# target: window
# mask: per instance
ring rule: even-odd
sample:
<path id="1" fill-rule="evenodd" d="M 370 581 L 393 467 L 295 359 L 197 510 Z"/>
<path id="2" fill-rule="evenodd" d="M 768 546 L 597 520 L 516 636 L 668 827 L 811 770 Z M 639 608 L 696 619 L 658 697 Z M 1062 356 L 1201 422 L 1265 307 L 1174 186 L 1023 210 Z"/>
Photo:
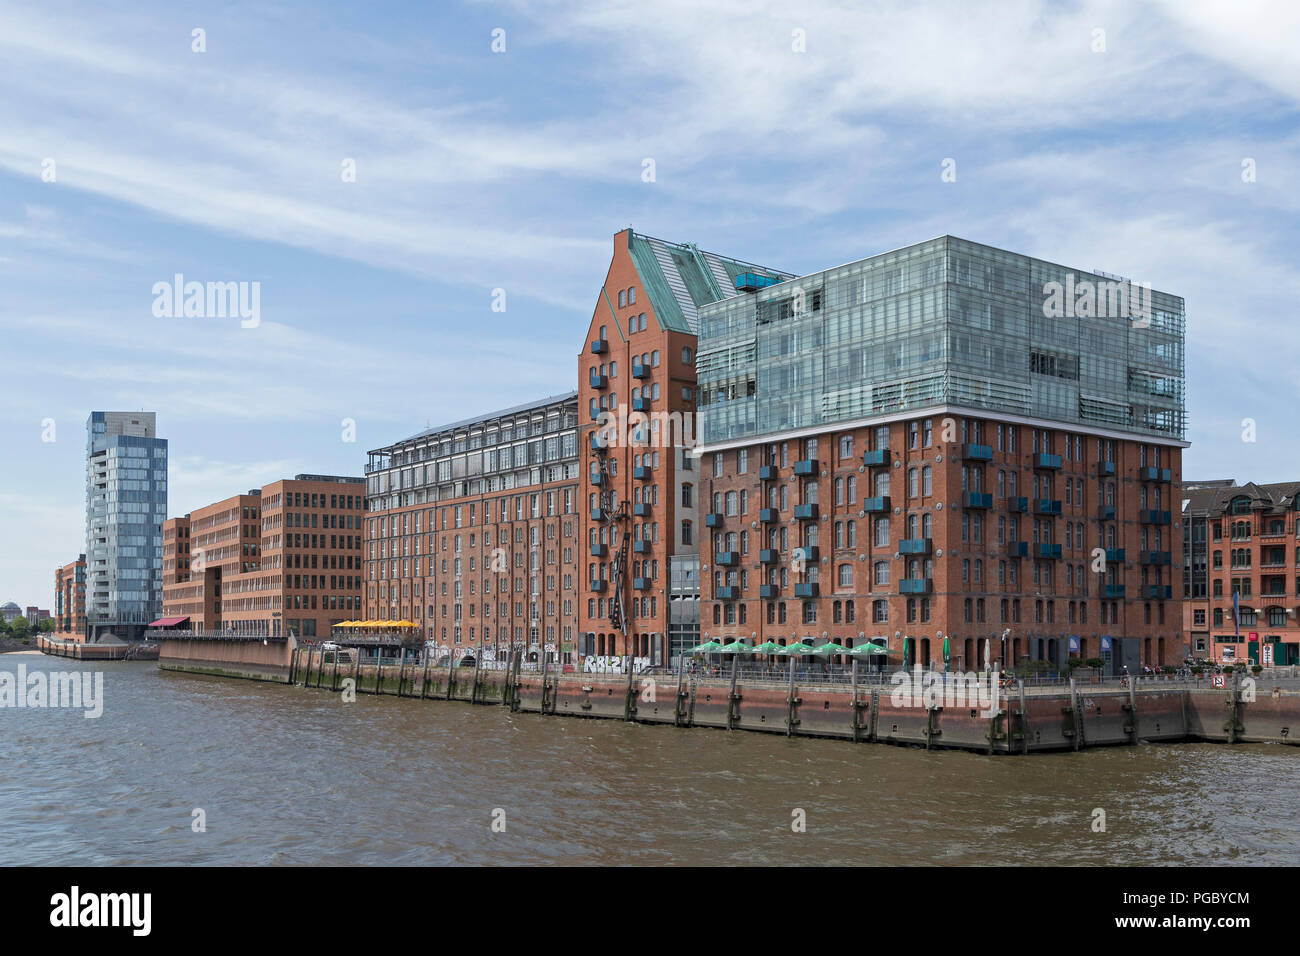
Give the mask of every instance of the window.
<path id="1" fill-rule="evenodd" d="M 620 308 L 626 306 L 626 290 L 619 290 L 618 295 L 618 305 Z"/>
<path id="2" fill-rule="evenodd" d="M 843 563 L 838 566 L 838 576 L 837 583 L 840 588 L 852 588 L 853 584 L 853 565 L 849 563 Z"/>
<path id="3" fill-rule="evenodd" d="M 692 348 L 687 347 L 683 347 L 682 352 L 682 360 L 684 364 L 688 365 L 692 364 L 693 358 Z"/>

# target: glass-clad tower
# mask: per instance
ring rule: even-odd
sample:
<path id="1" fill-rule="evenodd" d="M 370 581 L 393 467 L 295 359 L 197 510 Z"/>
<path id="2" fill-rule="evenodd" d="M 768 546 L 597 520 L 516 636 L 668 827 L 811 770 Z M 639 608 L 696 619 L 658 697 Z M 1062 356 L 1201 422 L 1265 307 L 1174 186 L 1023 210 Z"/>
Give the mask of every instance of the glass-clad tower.
<path id="1" fill-rule="evenodd" d="M 159 616 L 162 602 L 162 525 L 166 519 L 168 442 L 156 436 L 156 412 L 91 412 L 87 425 L 86 514 L 87 640 L 94 641 L 108 633 L 125 640 L 142 639 L 146 625 Z"/>
<path id="2" fill-rule="evenodd" d="M 698 376 L 703 441 L 710 446 L 944 405 L 1176 439 L 1184 436 L 1184 303 L 1179 297 L 1131 285 L 1119 277 L 1083 271 L 947 236 L 730 297 L 700 309 Z"/>

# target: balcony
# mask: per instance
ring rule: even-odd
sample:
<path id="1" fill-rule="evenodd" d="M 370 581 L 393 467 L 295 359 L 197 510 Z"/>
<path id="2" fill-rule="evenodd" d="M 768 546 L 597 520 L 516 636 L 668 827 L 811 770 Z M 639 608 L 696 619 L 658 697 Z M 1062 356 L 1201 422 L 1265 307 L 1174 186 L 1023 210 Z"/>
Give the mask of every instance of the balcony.
<path id="1" fill-rule="evenodd" d="M 793 549 L 791 553 L 791 558 L 793 562 L 815 563 L 820 560 L 820 554 L 819 547 L 815 546 L 804 546 Z"/>
<path id="2" fill-rule="evenodd" d="M 709 513 L 705 515 L 705 526 L 711 528 L 720 528 L 724 526 L 724 517 L 722 513 Z"/>
<path id="3" fill-rule="evenodd" d="M 907 578 L 900 581 L 900 594 L 927 594 L 932 592 L 932 578 Z"/>
<path id="4" fill-rule="evenodd" d="M 1029 546 L 1028 542 L 1010 542 L 1007 546 L 1007 552 L 1010 557 L 1027 557 L 1029 553 Z"/>
<path id="5" fill-rule="evenodd" d="M 1107 584 L 1103 586 L 1103 597 L 1109 599 L 1123 599 L 1126 595 L 1126 587 L 1122 585 Z"/>
<path id="6" fill-rule="evenodd" d="M 633 588 L 636 590 L 649 590 L 652 586 L 651 578 L 642 577 L 633 577 Z"/>
<path id="7" fill-rule="evenodd" d="M 1098 519 L 1103 521 L 1114 520 L 1116 516 L 1116 510 L 1114 506 L 1110 505 L 1104 505 L 1099 507 Z"/>
<path id="8" fill-rule="evenodd" d="M 602 452 L 606 450 L 606 439 L 600 431 L 593 431 L 590 437 L 589 442 L 591 450 Z"/>
<path id="9" fill-rule="evenodd" d="M 1169 600 L 1172 596 L 1172 585 L 1148 585 L 1145 589 L 1145 595 L 1148 599 L 1163 600 Z"/>
<path id="10" fill-rule="evenodd" d="M 739 598 L 739 588 L 736 586 L 720 586 L 715 589 L 715 598 L 718 600 L 735 600 Z"/>
<path id="11" fill-rule="evenodd" d="M 760 585 L 759 592 L 760 598 L 767 599 L 779 598 L 781 594 L 779 585 L 768 584 Z"/>
<path id="12" fill-rule="evenodd" d="M 801 582 L 795 584 L 794 592 L 796 597 L 803 598 L 815 598 L 819 596 L 819 584 L 815 582 Z"/>
<path id="13" fill-rule="evenodd" d="M 1112 477 L 1116 475 L 1116 464 L 1112 461 L 1106 460 L 1102 460 L 1097 463 L 1098 477 Z"/>
<path id="14" fill-rule="evenodd" d="M 633 552 L 639 554 L 649 554 L 651 542 L 645 539 L 639 539 L 632 542 Z"/>
<path id="15" fill-rule="evenodd" d="M 632 409 L 636 412 L 648 412 L 652 409 L 650 399 L 643 397 L 632 398 Z"/>
<path id="16" fill-rule="evenodd" d="M 969 509 L 989 509 L 992 505 L 992 494 L 988 493 L 972 492 L 967 492 L 963 494 L 963 507 Z"/>
<path id="17" fill-rule="evenodd" d="M 759 560 L 761 564 L 775 564 L 779 562 L 780 558 L 780 551 L 776 549 L 761 549 L 759 553 Z"/>
<path id="18" fill-rule="evenodd" d="M 597 339 L 590 342 L 590 352 L 593 354 L 606 354 L 608 351 L 608 343 L 606 339 Z"/>
<path id="19" fill-rule="evenodd" d="M 644 465 L 640 465 L 633 468 L 633 478 L 636 480 L 648 480 L 652 478 L 652 467 Z"/>
<path id="20" fill-rule="evenodd" d="M 1058 516 L 1061 514 L 1062 504 L 1060 500 L 1054 499 L 1035 499 L 1035 503 L 1034 510 L 1037 515 Z"/>
<path id="21" fill-rule="evenodd" d="M 600 508 L 593 508 L 590 512 L 590 519 L 595 522 L 601 522 L 607 519 L 608 515 L 606 511 Z"/>
<path id="22" fill-rule="evenodd" d="M 1139 480 L 1145 482 L 1171 482 L 1171 469 L 1164 469 L 1148 466 L 1139 469 Z"/>
<path id="23" fill-rule="evenodd" d="M 863 508 L 867 513 L 888 513 L 891 508 L 891 500 L 890 496 L 877 496 L 864 499 Z"/>
<path id="24" fill-rule="evenodd" d="M 1171 552 L 1167 551 L 1143 551 L 1141 554 L 1141 564 L 1146 565 L 1171 565 Z"/>
<path id="25" fill-rule="evenodd" d="M 799 520 L 817 520 L 819 515 L 819 509 L 817 504 L 801 504 L 794 507 L 794 517 Z"/>
<path id="26" fill-rule="evenodd" d="M 1126 549 L 1120 548 L 1110 548 L 1105 550 L 1105 559 L 1107 563 L 1126 563 Z"/>
<path id="27" fill-rule="evenodd" d="M 902 539 L 899 544 L 899 553 L 903 555 L 927 555 L 931 553 L 932 549 L 932 539 L 928 538 Z"/>
<path id="28" fill-rule="evenodd" d="M 818 459 L 806 459 L 794 462 L 794 474 L 797 476 L 816 476 L 818 473 Z"/>
<path id="29" fill-rule="evenodd" d="M 639 517 L 645 517 L 650 515 L 651 511 L 651 507 L 649 503 L 645 502 L 638 502 L 633 504 L 633 515 Z"/>
<path id="30" fill-rule="evenodd" d="M 1006 499 L 1007 505 L 1007 510 L 1013 513 L 1027 513 L 1029 509 L 1029 498 L 1022 496 L 1018 497 L 1009 497 Z"/>
<path id="31" fill-rule="evenodd" d="M 590 588 L 592 592 L 602 593 L 606 591 L 608 585 L 606 580 L 602 579 L 598 579 L 590 581 Z"/>
<path id="32" fill-rule="evenodd" d="M 1139 522 L 1145 524 L 1171 524 L 1171 512 L 1167 510 L 1154 510 L 1144 509 L 1139 512 Z"/>
<path id="33" fill-rule="evenodd" d="M 650 367 L 643 364 L 634 362 L 631 367 L 631 373 L 634 379 L 645 379 L 650 377 L 651 371 Z"/>
<path id="34" fill-rule="evenodd" d="M 593 372 L 589 378 L 590 386 L 594 389 L 603 389 L 608 387 L 608 376 Z"/>
<path id="35" fill-rule="evenodd" d="M 739 553 L 732 551 L 717 553 L 715 557 L 715 564 L 719 566 L 729 567 L 738 565 L 739 561 Z"/>
<path id="36" fill-rule="evenodd" d="M 969 461 L 979 461 L 988 462 L 992 460 L 993 456 L 993 451 L 992 446 L 981 444 L 968 443 L 963 445 L 962 452 L 963 459 Z"/>
<path id="37" fill-rule="evenodd" d="M 589 473 L 589 483 L 593 486 L 599 486 L 602 482 L 602 477 L 599 471 Z"/>
<path id="38" fill-rule="evenodd" d="M 602 558 L 608 556 L 608 545 L 604 543 L 594 543 L 590 545 L 590 555 L 593 557 Z"/>
<path id="39" fill-rule="evenodd" d="M 1033 468 L 1037 470 L 1060 470 L 1063 466 L 1063 461 L 1060 455 L 1045 453 L 1037 453 L 1033 459 Z"/>
<path id="40" fill-rule="evenodd" d="M 1058 544 L 1039 543 L 1035 545 L 1034 552 L 1036 558 L 1043 559 L 1060 559 L 1062 555 L 1062 545 Z"/>
<path id="41" fill-rule="evenodd" d="M 780 521 L 779 510 L 774 508 L 764 508 L 759 510 L 759 520 L 763 523 L 775 523 Z"/>
<path id="42" fill-rule="evenodd" d="M 777 480 L 779 476 L 779 470 L 777 466 L 773 465 L 764 465 L 759 468 L 759 476 L 760 480 Z"/>
<path id="43" fill-rule="evenodd" d="M 863 462 L 866 467 L 889 467 L 891 464 L 891 455 L 889 449 L 880 449 L 873 451 L 865 451 L 863 457 Z"/>

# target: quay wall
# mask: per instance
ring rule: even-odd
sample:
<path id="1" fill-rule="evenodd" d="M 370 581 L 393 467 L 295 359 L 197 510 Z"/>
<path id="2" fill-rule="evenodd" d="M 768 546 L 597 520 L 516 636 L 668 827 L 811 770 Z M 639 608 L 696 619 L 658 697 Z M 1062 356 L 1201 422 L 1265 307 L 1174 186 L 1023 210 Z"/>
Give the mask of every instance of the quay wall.
<path id="1" fill-rule="evenodd" d="M 1187 741 L 1300 743 L 1300 690 L 1267 686 L 1266 680 L 1247 693 L 1245 682 L 1218 689 L 1136 681 L 1130 686 L 1088 684 L 1002 690 L 995 705 L 895 702 L 890 684 L 849 685 L 669 676 L 654 677 L 524 671 L 518 660 L 496 668 L 471 665 L 452 667 L 393 661 L 366 664 L 313 647 L 283 646 L 274 653 L 258 642 L 241 650 L 168 641 L 160 665 L 175 670 L 254 677 L 331 691 L 508 706 L 518 712 L 870 742 L 995 754 L 1023 754 L 1153 742 Z"/>

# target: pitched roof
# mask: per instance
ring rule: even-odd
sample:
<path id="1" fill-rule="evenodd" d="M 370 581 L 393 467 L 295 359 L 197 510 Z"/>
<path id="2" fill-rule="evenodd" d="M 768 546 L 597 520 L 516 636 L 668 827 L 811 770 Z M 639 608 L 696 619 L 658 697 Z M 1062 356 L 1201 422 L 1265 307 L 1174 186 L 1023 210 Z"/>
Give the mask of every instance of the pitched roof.
<path id="1" fill-rule="evenodd" d="M 752 273 L 782 280 L 796 278 L 792 274 L 701 250 L 693 243 L 674 243 L 629 231 L 629 251 L 660 324 L 668 330 L 698 334 L 697 310 L 700 306 L 738 295 L 734 282 L 742 273 Z"/>
<path id="2" fill-rule="evenodd" d="M 1300 481 L 1259 484 L 1250 481 L 1238 486 L 1235 482 L 1211 481 L 1200 483 L 1187 481 L 1184 485 L 1184 512 L 1195 513 L 1222 514 L 1227 512 L 1232 501 L 1243 495 L 1251 500 L 1251 510 L 1278 513 L 1295 508 L 1300 489 Z"/>

